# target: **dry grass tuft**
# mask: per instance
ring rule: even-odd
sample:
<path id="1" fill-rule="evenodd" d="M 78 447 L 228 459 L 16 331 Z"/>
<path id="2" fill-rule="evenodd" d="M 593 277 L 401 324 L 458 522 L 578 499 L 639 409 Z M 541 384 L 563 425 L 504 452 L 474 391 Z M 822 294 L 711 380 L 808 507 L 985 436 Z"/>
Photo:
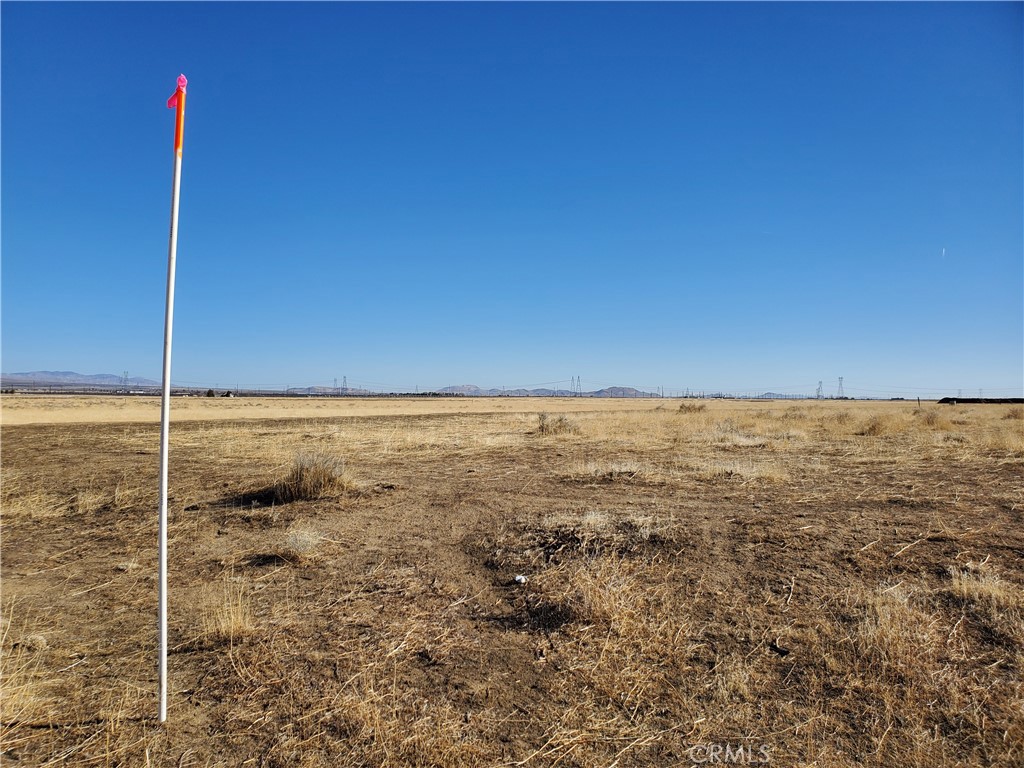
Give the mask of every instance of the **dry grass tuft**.
<path id="1" fill-rule="evenodd" d="M 559 415 L 552 419 L 547 412 L 543 412 L 538 415 L 537 433 L 544 435 L 575 434 L 579 433 L 579 427 L 577 423 L 569 419 L 564 415 Z"/>
<path id="2" fill-rule="evenodd" d="M 789 475 L 779 464 L 764 462 L 748 461 L 713 462 L 707 461 L 696 465 L 697 475 L 699 479 L 706 481 L 731 480 L 740 480 L 744 482 L 759 481 L 770 483 L 784 482 L 789 479 Z"/>
<path id="3" fill-rule="evenodd" d="M 591 461 L 580 462 L 573 467 L 568 475 L 569 479 L 577 481 L 602 482 L 609 482 L 659 483 L 664 479 L 661 473 L 649 466 L 633 460 L 624 460 L 603 462 Z"/>
<path id="4" fill-rule="evenodd" d="M 360 491 L 360 486 L 348 470 L 343 460 L 324 452 L 317 452 L 298 455 L 288 475 L 273 486 L 274 500 L 280 503 L 287 503 L 295 501 L 309 501 L 335 497 Z"/>
<path id="5" fill-rule="evenodd" d="M 1016 423 L 1012 424 L 1001 425 L 985 433 L 979 442 L 983 448 L 1018 459 L 1024 457 L 1024 431 Z"/>
<path id="6" fill-rule="evenodd" d="M 90 515 L 95 513 L 104 507 L 109 501 L 107 494 L 90 487 L 89 488 L 77 490 L 72 498 L 72 507 L 75 513 L 82 515 Z"/>
<path id="7" fill-rule="evenodd" d="M 1024 407 L 1016 406 L 1011 408 L 1003 415 L 1002 419 L 1007 420 L 1024 420 Z"/>
<path id="8" fill-rule="evenodd" d="M 14 617 L 15 603 L 10 601 L 0 617 L 0 678 L 3 694 L 0 698 L 0 743 L 9 748 L 12 740 L 9 734 L 19 723 L 33 719 L 42 701 L 40 694 L 38 677 L 47 643 L 43 635 L 28 633 L 23 627 L 21 633 L 14 629 Z"/>
<path id="9" fill-rule="evenodd" d="M 0 507 L 3 517 L 9 520 L 21 518 L 33 519 L 59 517 L 67 512 L 69 500 L 67 495 L 49 492 L 32 487 L 23 473 L 5 468 L 0 476 Z"/>
<path id="10" fill-rule="evenodd" d="M 227 571 L 219 584 L 206 586 L 200 602 L 200 641 L 219 643 L 224 642 L 233 643 L 237 640 L 252 634 L 256 628 L 250 603 L 250 595 L 245 583 L 231 571 Z"/>
<path id="11" fill-rule="evenodd" d="M 860 661 L 869 666 L 864 672 L 899 678 L 914 677 L 927 669 L 941 645 L 938 641 L 935 618 L 912 601 L 910 592 L 899 585 L 880 588 L 875 594 L 865 598 L 863 607 L 866 613 L 858 627 L 855 639 Z"/>
<path id="12" fill-rule="evenodd" d="M 304 523 L 296 522 L 291 525 L 286 533 L 284 543 L 274 552 L 278 557 L 294 564 L 308 562 L 316 558 L 317 551 L 324 539 L 322 534 Z"/>
<path id="13" fill-rule="evenodd" d="M 159 504 L 158 492 L 149 485 L 145 486 L 129 479 L 128 475 L 123 475 L 116 483 L 112 496 L 113 508 L 119 511 L 124 511 L 140 509 L 153 509 Z"/>
<path id="14" fill-rule="evenodd" d="M 895 414 L 889 413 L 882 413 L 872 415 L 861 425 L 856 434 L 864 436 L 870 436 L 874 437 L 898 434 L 904 431 L 907 425 L 905 419 Z"/>
<path id="15" fill-rule="evenodd" d="M 768 446 L 769 442 L 766 437 L 753 433 L 730 418 L 716 423 L 711 431 L 705 434 L 709 443 L 723 450 L 750 448 L 760 448 Z"/>
<path id="16" fill-rule="evenodd" d="M 685 400 L 679 404 L 679 412 L 684 414 L 695 413 L 699 413 L 707 410 L 707 405 L 703 403 L 692 402 L 687 400 Z"/>
<path id="17" fill-rule="evenodd" d="M 1011 637 L 1016 635 L 1020 642 L 1024 643 L 1024 590 L 1021 586 L 1005 580 L 986 566 L 969 564 L 966 568 L 950 567 L 949 572 L 951 579 L 949 592 L 994 627 Z"/>
<path id="18" fill-rule="evenodd" d="M 924 425 L 933 428 L 948 431 L 952 430 L 953 425 L 945 415 L 936 409 L 917 409 L 915 414 Z"/>

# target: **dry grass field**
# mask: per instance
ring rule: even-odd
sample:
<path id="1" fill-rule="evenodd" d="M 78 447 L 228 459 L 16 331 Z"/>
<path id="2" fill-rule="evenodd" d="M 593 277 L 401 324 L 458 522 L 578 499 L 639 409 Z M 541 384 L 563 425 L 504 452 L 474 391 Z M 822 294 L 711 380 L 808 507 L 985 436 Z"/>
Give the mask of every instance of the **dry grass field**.
<path id="1" fill-rule="evenodd" d="M 171 459 L 169 723 L 156 723 L 156 504 L 158 405 L 155 399 L 2 398 L 2 684 L 0 759 L 5 766 L 678 766 L 767 762 L 778 766 L 1007 766 L 1024 764 L 1024 412 L 1011 406 L 918 406 L 914 403 L 621 400 L 176 400 Z"/>

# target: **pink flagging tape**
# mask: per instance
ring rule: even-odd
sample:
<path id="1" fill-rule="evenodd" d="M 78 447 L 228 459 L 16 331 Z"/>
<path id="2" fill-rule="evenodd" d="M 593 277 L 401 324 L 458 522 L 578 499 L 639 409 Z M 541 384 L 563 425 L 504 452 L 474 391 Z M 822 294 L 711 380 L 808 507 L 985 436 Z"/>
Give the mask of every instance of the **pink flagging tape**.
<path id="1" fill-rule="evenodd" d="M 186 91 L 187 83 L 187 79 L 182 73 L 177 80 L 177 88 L 174 94 L 167 100 L 167 107 L 172 109 L 177 107 L 179 94 L 184 94 Z"/>

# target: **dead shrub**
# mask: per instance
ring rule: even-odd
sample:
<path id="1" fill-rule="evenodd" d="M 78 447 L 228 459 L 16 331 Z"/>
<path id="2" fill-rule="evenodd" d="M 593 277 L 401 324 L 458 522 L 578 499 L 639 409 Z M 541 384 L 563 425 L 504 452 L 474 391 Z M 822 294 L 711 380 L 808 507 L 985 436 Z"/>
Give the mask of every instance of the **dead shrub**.
<path id="1" fill-rule="evenodd" d="M 1024 420 L 1024 407 L 1017 406 L 1009 409 L 1002 417 L 1003 420 Z"/>
<path id="2" fill-rule="evenodd" d="M 538 415 L 538 422 L 537 433 L 543 435 L 574 434 L 579 433 L 579 428 L 577 424 L 562 414 L 552 419 L 545 411 Z"/>
<path id="3" fill-rule="evenodd" d="M 290 563 L 297 564 L 308 562 L 315 559 L 317 550 L 325 538 L 318 531 L 302 523 L 292 523 L 286 533 L 284 542 L 273 553 L 277 557 Z"/>
<path id="4" fill-rule="evenodd" d="M 678 409 L 680 413 L 697 413 L 705 411 L 707 408 L 706 404 L 687 401 L 683 401 L 680 405 Z"/>
<path id="5" fill-rule="evenodd" d="M 293 501 L 316 500 L 339 496 L 359 490 L 359 486 L 345 465 L 344 460 L 323 452 L 302 454 L 297 457 L 288 475 L 272 486 L 275 502 L 288 503 Z"/>
<path id="6" fill-rule="evenodd" d="M 947 431 L 952 430 L 953 425 L 946 417 L 937 410 L 933 409 L 919 409 L 914 412 L 920 419 L 923 424 L 931 428 L 945 430 Z"/>
<path id="7" fill-rule="evenodd" d="M 893 414 L 877 414 L 872 416 L 858 429 L 857 434 L 863 436 L 882 436 L 894 434 L 901 432 L 904 425 L 902 421 Z"/>

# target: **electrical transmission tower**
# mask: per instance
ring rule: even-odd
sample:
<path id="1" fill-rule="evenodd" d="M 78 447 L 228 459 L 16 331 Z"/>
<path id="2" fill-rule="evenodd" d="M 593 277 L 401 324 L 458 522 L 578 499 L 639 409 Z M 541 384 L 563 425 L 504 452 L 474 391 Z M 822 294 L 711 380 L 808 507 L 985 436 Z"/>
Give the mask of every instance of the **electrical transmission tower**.
<path id="1" fill-rule="evenodd" d="M 127 370 L 123 371 L 122 383 L 122 387 L 127 390 L 129 381 L 129 375 Z"/>
<path id="2" fill-rule="evenodd" d="M 823 399 L 823 382 L 819 380 L 816 392 L 816 399 Z"/>
<path id="3" fill-rule="evenodd" d="M 844 399 L 843 378 L 841 375 L 838 380 L 838 386 L 837 399 Z"/>
<path id="4" fill-rule="evenodd" d="M 342 388 L 347 390 L 347 376 L 343 376 L 343 379 Z"/>

